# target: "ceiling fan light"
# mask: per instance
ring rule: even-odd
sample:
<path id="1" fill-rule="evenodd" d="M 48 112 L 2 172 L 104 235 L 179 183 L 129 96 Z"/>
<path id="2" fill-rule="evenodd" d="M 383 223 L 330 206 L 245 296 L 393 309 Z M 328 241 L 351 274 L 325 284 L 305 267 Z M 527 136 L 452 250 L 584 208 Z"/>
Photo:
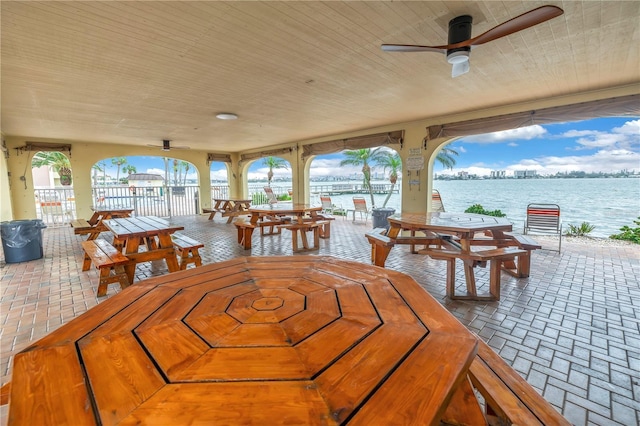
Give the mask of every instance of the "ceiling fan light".
<path id="1" fill-rule="evenodd" d="M 470 61 L 469 60 L 469 51 L 467 50 L 458 50 L 460 51 L 456 51 L 449 53 L 447 56 L 447 62 L 453 65 L 462 63 Z"/>
<path id="2" fill-rule="evenodd" d="M 234 120 L 238 118 L 238 115 L 233 113 L 223 113 L 225 112 L 216 114 L 216 118 L 223 120 Z"/>

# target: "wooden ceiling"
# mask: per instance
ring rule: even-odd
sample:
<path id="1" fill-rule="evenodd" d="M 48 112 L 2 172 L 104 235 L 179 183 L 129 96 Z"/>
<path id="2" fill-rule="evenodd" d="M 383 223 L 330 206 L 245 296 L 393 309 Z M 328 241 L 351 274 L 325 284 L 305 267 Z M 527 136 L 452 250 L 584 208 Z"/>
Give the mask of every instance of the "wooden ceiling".
<path id="1" fill-rule="evenodd" d="M 640 84 L 640 1 L 481 1 L 385 2 L 377 1 L 203 2 L 70 2 L 2 1 L 1 6 L 1 130 L 5 135 L 134 145 L 161 144 L 162 138 L 196 149 L 234 152 L 386 125 L 583 92 Z M 446 44 L 448 20 L 463 13 L 473 15 L 473 37 L 508 19 L 544 4 L 553 4 L 563 8 L 566 14 L 547 22 L 471 50 L 471 72 L 454 79 L 444 55 L 433 53 L 391 53 L 380 50 L 381 43 Z M 239 114 L 239 120 L 224 121 L 214 118 L 219 111 Z"/>

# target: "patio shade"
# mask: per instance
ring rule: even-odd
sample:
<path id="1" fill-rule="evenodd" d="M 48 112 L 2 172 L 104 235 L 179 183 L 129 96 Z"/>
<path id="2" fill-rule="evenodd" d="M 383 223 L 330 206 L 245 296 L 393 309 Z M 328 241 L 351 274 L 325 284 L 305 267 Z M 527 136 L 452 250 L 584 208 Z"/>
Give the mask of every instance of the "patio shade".
<path id="1" fill-rule="evenodd" d="M 446 138 L 467 136 L 488 133 L 540 124 L 578 121 L 602 117 L 625 116 L 640 116 L 640 94 L 626 96 L 569 105 L 533 110 L 478 119 L 428 126 L 426 140 L 431 140 L 439 138 Z"/>
<path id="2" fill-rule="evenodd" d="M 311 144 L 303 146 L 303 153 L 302 158 L 305 159 L 311 156 L 325 154 L 340 152 L 346 150 L 350 150 L 371 148 L 386 145 L 400 144 L 402 146 L 404 135 L 404 131 L 398 130 L 396 131 L 362 136 Z"/>
<path id="3" fill-rule="evenodd" d="M 208 153 L 207 156 L 207 162 L 210 163 L 215 161 L 231 163 L 232 162 L 231 157 L 231 155 L 227 154 L 212 153 Z"/>

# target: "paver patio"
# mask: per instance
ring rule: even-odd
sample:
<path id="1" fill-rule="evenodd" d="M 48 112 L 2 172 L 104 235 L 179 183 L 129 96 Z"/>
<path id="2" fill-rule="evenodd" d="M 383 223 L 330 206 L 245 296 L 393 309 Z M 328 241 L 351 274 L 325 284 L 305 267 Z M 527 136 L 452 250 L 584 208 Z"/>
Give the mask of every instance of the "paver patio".
<path id="1" fill-rule="evenodd" d="M 483 339 L 569 420 L 576 425 L 631 425 L 640 423 L 640 303 L 640 246 L 622 243 L 590 245 L 565 238 L 562 253 L 539 249 L 532 254 L 532 276 L 520 280 L 503 273 L 500 302 L 454 302 L 445 297 L 445 263 L 409 253 L 407 247 L 394 248 L 387 260 L 386 267 L 411 275 L 467 327 Z M 94 269 L 82 273 L 82 237 L 74 235 L 71 227 L 47 228 L 43 234 L 44 258 L 20 264 L 7 264 L 0 258 L 1 297 L 0 302 L 1 343 L 0 372 L 2 384 L 10 380 L 12 358 L 15 353 L 119 291 L 117 284 L 110 286 L 106 298 L 96 298 L 98 272 Z M 186 228 L 182 233 L 205 243 L 201 253 L 204 265 L 240 256 L 291 255 L 290 233 L 262 238 L 254 236 L 253 250 L 245 251 L 237 244 L 235 227 L 218 218 L 210 222 L 205 215 L 194 217 L 177 217 L 172 220 Z M 369 264 L 370 247 L 363 233 L 371 228 L 371 222 L 352 222 L 339 218 L 332 223 L 331 239 L 320 241 L 320 250 L 309 255 L 322 254 Z M 168 273 L 163 263 L 140 265 L 135 273 L 138 280 Z M 488 268 L 476 271 L 479 285 L 488 280 Z M 6 423 L 7 405 L 0 410 L 2 425 Z"/>

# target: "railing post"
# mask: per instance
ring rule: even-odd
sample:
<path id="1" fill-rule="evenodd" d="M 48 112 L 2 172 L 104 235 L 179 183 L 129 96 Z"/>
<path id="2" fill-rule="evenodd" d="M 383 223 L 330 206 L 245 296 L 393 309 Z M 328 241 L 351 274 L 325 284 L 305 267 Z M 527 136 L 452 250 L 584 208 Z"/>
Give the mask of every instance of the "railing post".
<path id="1" fill-rule="evenodd" d="M 199 209 L 199 193 L 197 189 L 196 188 L 194 196 L 195 206 L 195 214 L 198 214 L 200 210 Z"/>

